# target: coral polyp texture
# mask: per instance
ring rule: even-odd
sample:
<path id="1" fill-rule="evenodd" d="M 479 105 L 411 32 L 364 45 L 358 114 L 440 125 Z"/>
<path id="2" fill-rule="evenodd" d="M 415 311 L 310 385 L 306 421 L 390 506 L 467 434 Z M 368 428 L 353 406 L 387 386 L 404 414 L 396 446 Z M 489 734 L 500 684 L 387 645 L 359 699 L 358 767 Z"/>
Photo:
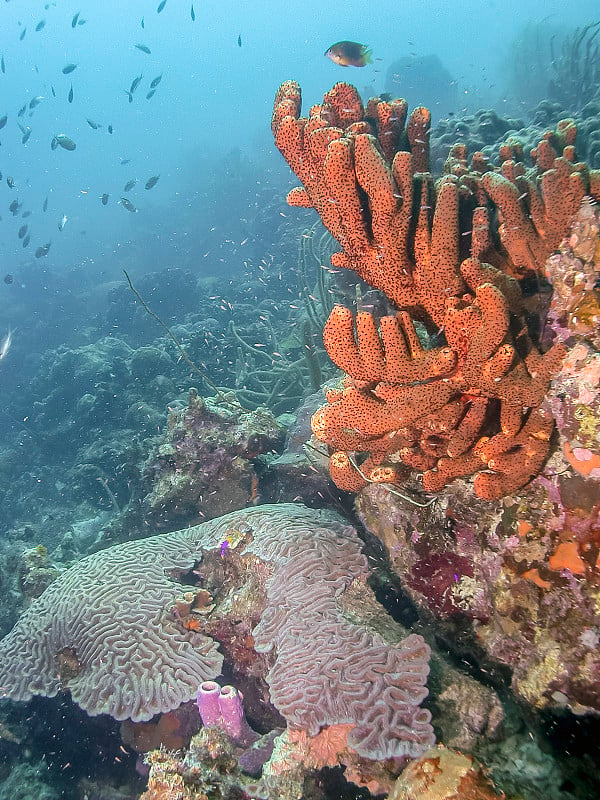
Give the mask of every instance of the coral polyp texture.
<path id="1" fill-rule="evenodd" d="M 324 328 L 324 344 L 333 362 L 347 374 L 341 386 L 326 391 L 327 404 L 313 416 L 313 434 L 330 448 L 330 475 L 341 489 L 354 492 L 373 482 L 401 483 L 411 469 L 423 473 L 423 488 L 434 493 L 456 478 L 474 475 L 474 493 L 488 501 L 515 492 L 539 472 L 547 456 L 554 422 L 543 402 L 551 380 L 559 370 L 567 348 L 561 341 L 542 343 L 535 328 L 541 312 L 522 296 L 520 279 L 543 276 L 547 259 L 560 243 L 586 195 L 600 198 L 600 173 L 575 160 L 575 124 L 567 119 L 546 134 L 531 154 L 532 165 L 526 168 L 522 151 L 514 141 L 499 148 L 500 167 L 493 167 L 480 152 L 468 159 L 464 145 L 453 146 L 441 177 L 435 182 L 429 171 L 429 111 L 417 107 L 408 118 L 406 101 L 371 98 L 365 108 L 355 87 L 339 82 L 302 118 L 300 86 L 287 80 L 276 93 L 272 124 L 276 144 L 303 185 L 288 194 L 289 205 L 314 208 L 343 249 L 331 257 L 333 267 L 353 269 L 364 281 L 384 294 L 396 312 L 385 316 L 335 307 Z"/>
<path id="2" fill-rule="evenodd" d="M 33 695 L 54 696 L 64 689 L 90 715 L 105 713 L 121 720 L 145 721 L 196 697 L 198 686 L 219 687 L 211 681 L 222 672 L 223 658 L 218 645 L 228 654 L 239 632 L 240 618 L 259 621 L 253 631 L 255 651 L 251 674 L 270 687 L 270 701 L 292 727 L 315 735 L 325 726 L 349 724 L 348 744 L 358 755 L 373 759 L 417 756 L 435 741 L 428 711 L 419 707 L 426 694 L 430 649 L 420 635 L 412 634 L 401 641 L 387 642 L 345 596 L 348 590 L 368 592 L 369 565 L 355 530 L 334 514 L 289 504 L 244 509 L 181 531 L 118 545 L 85 558 L 61 575 L 25 612 L 11 632 L 0 643 L 0 684 L 3 696 L 26 701 Z M 204 603 L 181 602 L 180 594 L 193 587 Z M 228 669 L 240 670 L 243 665 L 233 662 Z"/>

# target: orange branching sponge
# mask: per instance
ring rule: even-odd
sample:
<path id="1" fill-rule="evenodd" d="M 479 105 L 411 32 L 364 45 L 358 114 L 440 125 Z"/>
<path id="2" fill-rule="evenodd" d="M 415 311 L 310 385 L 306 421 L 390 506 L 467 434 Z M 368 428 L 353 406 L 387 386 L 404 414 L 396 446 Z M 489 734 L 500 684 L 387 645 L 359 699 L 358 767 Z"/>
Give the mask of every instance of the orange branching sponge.
<path id="1" fill-rule="evenodd" d="M 549 255 L 563 237 L 585 193 L 600 193 L 600 176 L 575 160 L 575 124 L 569 119 L 545 135 L 532 155 L 533 167 L 525 168 L 519 142 L 509 141 L 500 150 L 500 168 L 492 168 L 480 152 L 469 162 L 464 144 L 453 147 L 441 178 L 435 182 L 429 172 L 429 111 L 418 107 L 408 117 L 406 101 L 370 98 L 365 109 L 355 87 L 339 82 L 302 118 L 300 86 L 289 80 L 277 92 L 272 122 L 276 144 L 304 186 L 289 193 L 289 204 L 314 208 L 343 249 L 332 257 L 333 266 L 352 269 L 367 283 L 384 293 L 399 313 L 378 318 L 369 313 L 334 307 L 324 330 L 324 344 L 332 360 L 347 374 L 342 386 L 327 392 L 327 404 L 312 417 L 313 434 L 331 448 L 330 471 L 333 479 L 343 490 L 356 491 L 369 482 L 401 482 L 410 467 L 423 473 L 424 488 L 436 492 L 456 477 L 475 475 L 474 490 L 483 499 L 494 499 L 515 491 L 539 472 L 548 452 L 554 422 L 539 409 L 553 374 L 558 370 L 565 351 L 558 344 L 541 353 L 529 330 L 518 279 L 531 270 L 541 273 Z M 416 322 L 428 331 L 429 346 L 423 346 Z"/>

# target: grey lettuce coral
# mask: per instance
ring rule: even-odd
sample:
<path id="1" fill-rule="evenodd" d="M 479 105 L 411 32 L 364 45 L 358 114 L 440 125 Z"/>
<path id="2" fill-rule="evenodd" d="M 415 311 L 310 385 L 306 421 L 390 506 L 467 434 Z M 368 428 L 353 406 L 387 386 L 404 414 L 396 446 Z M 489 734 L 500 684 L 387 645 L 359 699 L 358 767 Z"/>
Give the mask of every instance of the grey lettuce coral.
<path id="1" fill-rule="evenodd" d="M 117 719 L 147 720 L 155 714 L 172 710 L 195 696 L 199 684 L 220 674 L 223 660 L 216 639 L 186 625 L 176 612 L 177 597 L 195 580 L 199 585 L 216 562 L 257 559 L 266 566 L 266 596 L 262 593 L 260 622 L 253 630 L 256 652 L 267 653 L 267 678 L 272 702 L 291 726 L 316 734 L 325 725 L 352 724 L 348 744 L 358 753 L 371 759 L 418 755 L 434 741 L 429 712 L 418 707 L 427 693 L 429 649 L 421 637 L 413 634 L 394 646 L 363 622 L 346 593 L 350 587 L 367 591 L 368 563 L 355 530 L 336 515 L 287 503 L 240 510 L 185 530 L 119 545 L 85 558 L 63 574 L 25 612 L 11 633 L 0 642 L 0 686 L 5 696 L 25 701 L 35 694 L 53 696 L 67 688 L 76 702 L 90 714 L 108 713 Z M 214 619 L 206 618 L 205 630 L 215 630 Z M 219 615 L 219 600 L 210 615 Z"/>

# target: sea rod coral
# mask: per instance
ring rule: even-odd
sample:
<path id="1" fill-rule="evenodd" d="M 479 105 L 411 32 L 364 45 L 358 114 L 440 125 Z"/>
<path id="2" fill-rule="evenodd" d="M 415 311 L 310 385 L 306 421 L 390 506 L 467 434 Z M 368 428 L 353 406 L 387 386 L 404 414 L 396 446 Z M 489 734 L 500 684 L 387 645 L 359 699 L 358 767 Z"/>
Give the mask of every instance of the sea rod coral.
<path id="1" fill-rule="evenodd" d="M 464 145 L 452 148 L 441 178 L 434 182 L 429 170 L 429 111 L 417 107 L 408 118 L 406 101 L 371 98 L 365 108 L 355 88 L 339 82 L 302 118 L 300 86 L 287 80 L 276 94 L 272 123 L 276 144 L 304 186 L 288 193 L 290 205 L 314 208 L 343 249 L 331 258 L 333 267 L 351 269 L 386 296 L 397 312 L 378 318 L 365 311 L 334 307 L 322 335 L 330 357 L 347 375 L 342 385 L 326 391 L 327 404 L 313 416 L 313 433 L 330 448 L 330 475 L 340 488 L 353 492 L 372 482 L 399 483 L 411 468 L 423 473 L 423 488 L 436 492 L 455 478 L 474 475 L 474 490 L 481 499 L 493 500 L 517 490 L 539 472 L 547 456 L 554 422 L 540 406 L 566 352 L 560 341 L 542 351 L 518 280 L 543 275 L 544 263 L 563 238 L 586 193 L 600 198 L 600 173 L 575 160 L 575 125 L 567 119 L 546 134 L 532 153 L 533 166 L 526 169 L 518 143 L 508 143 L 500 148 L 500 168 L 492 167 L 480 152 L 468 162 Z M 428 347 L 422 344 L 424 328 L 428 335 Z"/>

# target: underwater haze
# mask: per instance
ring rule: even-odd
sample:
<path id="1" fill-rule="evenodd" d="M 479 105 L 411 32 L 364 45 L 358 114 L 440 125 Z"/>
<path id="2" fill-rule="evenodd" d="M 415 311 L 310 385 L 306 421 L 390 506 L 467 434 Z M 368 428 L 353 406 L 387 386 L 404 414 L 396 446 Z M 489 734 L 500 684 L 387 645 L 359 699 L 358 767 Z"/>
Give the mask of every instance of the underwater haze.
<path id="1" fill-rule="evenodd" d="M 371 800 L 375 798 L 551 800 L 597 800 L 600 796 L 600 208 L 600 5 L 596 0 L 58 0 L 0 0 L 0 800 Z M 445 777 L 425 794 L 412 767 L 436 741 L 443 745 L 421 771 Z"/>
<path id="2" fill-rule="evenodd" d="M 194 2 L 195 21 L 190 17 L 192 3 L 169 0 L 159 15 L 154 4 L 141 1 L 66 4 L 11 0 L 0 5 L 0 51 L 6 66 L 0 77 L 0 115 L 9 117 L 0 137 L 1 203 L 0 245 L 6 271 L 48 266 L 59 271 L 80 266 L 87 272 L 115 275 L 118 271 L 119 249 L 124 243 L 151 235 L 143 226 L 150 216 L 152 233 L 159 231 L 164 250 L 174 259 L 186 234 L 176 216 L 202 185 L 208 165 L 235 147 L 263 158 L 262 169 L 278 171 L 284 168 L 269 139 L 268 128 L 273 94 L 281 81 L 292 77 L 302 85 L 306 104 L 316 102 L 330 84 L 341 79 L 354 81 L 366 95 L 383 91 L 387 67 L 397 58 L 436 54 L 455 82 L 465 107 L 475 110 L 472 100 L 501 106 L 506 99 L 501 70 L 511 44 L 528 21 L 538 21 L 542 12 L 538 3 L 460 2 L 331 2 L 313 5 L 309 2 Z M 374 62 L 361 70 L 341 68 L 322 57 L 329 44 L 346 39 L 361 41 L 373 49 Z M 572 3 L 548 2 L 543 5 L 544 22 L 570 29 L 593 20 L 597 5 L 591 0 Z M 12 217 L 7 207 L 14 198 L 32 214 L 28 221 L 29 246 L 17 237 L 21 216 Z M 131 198 L 140 213 L 131 217 L 118 202 L 124 185 L 133 177 L 138 181 Z M 63 132 L 77 144 L 76 151 L 51 150 L 52 137 Z M 143 190 L 146 179 L 160 173 L 160 181 L 151 193 Z M 40 264 L 33 259 L 36 248 L 52 244 Z M 138 74 L 143 77 L 129 104 L 127 91 Z M 163 76 L 151 100 L 146 99 L 152 79 Z M 4 302 L 0 314 L 13 326 L 18 325 Z M 66 64 L 78 65 L 71 74 L 61 74 Z M 43 98 L 32 111 L 28 104 L 36 97 Z M 104 193 L 111 195 L 105 208 L 99 201 Z M 62 232 L 56 228 L 65 215 L 68 219 Z M 14 189 L 6 187 L 6 177 L 14 177 Z M 135 48 L 138 43 L 150 49 L 150 54 Z M 32 131 L 23 145 L 23 129 Z M 86 119 L 102 126 L 93 131 Z M 76 12 L 80 14 L 74 29 L 71 23 Z M 24 103 L 28 106 L 22 117 L 17 116 Z M 47 196 L 48 212 L 41 212 Z"/>

